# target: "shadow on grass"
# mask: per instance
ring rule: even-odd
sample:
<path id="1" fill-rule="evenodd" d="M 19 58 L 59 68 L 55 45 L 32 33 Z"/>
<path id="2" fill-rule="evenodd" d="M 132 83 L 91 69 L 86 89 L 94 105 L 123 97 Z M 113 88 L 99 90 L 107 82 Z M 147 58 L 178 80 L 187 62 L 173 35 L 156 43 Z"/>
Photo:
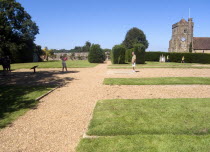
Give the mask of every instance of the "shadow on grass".
<path id="1" fill-rule="evenodd" d="M 51 89 L 50 88 L 46 86 L 42 87 L 36 86 L 32 87 L 28 87 L 8 86 L 0 86 L 0 91 L 1 89 L 0 96 L 0 128 L 2 128 L 8 125 L 9 124 L 19 116 L 25 112 L 28 108 L 29 109 L 35 108 L 38 102 L 35 100 L 36 98 L 37 97 L 43 93 L 48 92 L 46 91 Z"/>
<path id="2" fill-rule="evenodd" d="M 36 99 L 49 91 L 53 88 L 70 82 L 74 80 L 74 78 L 68 76 L 72 73 L 77 73 L 80 71 L 69 71 L 65 72 L 53 71 L 41 71 L 34 74 L 31 72 L 12 72 L 8 73 L 4 76 L 0 74 L 0 128 L 3 128 L 10 124 L 13 121 L 30 109 L 36 109 L 36 105 L 38 104 L 38 100 L 37 102 Z"/>

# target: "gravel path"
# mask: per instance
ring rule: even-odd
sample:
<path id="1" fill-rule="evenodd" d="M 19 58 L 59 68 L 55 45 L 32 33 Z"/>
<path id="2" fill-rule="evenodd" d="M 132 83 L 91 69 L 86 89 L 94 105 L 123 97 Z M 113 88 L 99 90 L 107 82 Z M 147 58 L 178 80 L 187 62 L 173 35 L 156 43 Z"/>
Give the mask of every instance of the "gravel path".
<path id="1" fill-rule="evenodd" d="M 63 87 L 56 90 L 44 98 L 42 100 L 37 109 L 31 110 L 14 122 L 12 126 L 0 130 L 0 152 L 20 152 L 24 151 L 41 152 L 52 151 L 59 152 L 74 152 L 77 145 L 85 132 L 91 118 L 92 112 L 97 101 L 103 99 L 132 99 L 155 98 L 210 98 L 210 86 L 206 85 L 195 85 L 189 86 L 185 85 L 179 86 L 106 86 L 102 84 L 105 77 L 129 77 L 128 74 L 117 74 L 107 71 L 107 64 L 100 64 L 94 68 L 80 69 L 74 69 L 77 73 L 66 73 L 64 77 L 68 76 L 75 79 Z M 140 76 L 144 77 L 152 75 L 154 76 L 170 76 L 171 72 L 177 76 L 183 76 L 179 69 L 165 69 L 164 71 L 151 69 L 145 69 L 149 71 L 142 71 L 134 74 L 130 74 L 131 77 L 136 77 Z M 195 76 L 210 76 L 208 72 L 200 72 L 195 69 L 195 71 L 191 69 L 184 69 L 185 75 L 192 76 L 193 73 L 196 73 Z"/>

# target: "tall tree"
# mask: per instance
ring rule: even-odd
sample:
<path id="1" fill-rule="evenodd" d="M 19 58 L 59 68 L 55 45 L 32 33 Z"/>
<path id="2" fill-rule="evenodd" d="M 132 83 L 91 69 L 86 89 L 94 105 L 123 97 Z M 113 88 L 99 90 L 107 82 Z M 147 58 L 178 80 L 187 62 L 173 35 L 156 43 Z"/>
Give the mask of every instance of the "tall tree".
<path id="1" fill-rule="evenodd" d="M 127 49 L 133 48 L 135 44 L 143 44 L 147 50 L 147 47 L 148 49 L 149 44 L 146 38 L 146 36 L 143 31 L 135 27 L 131 29 L 127 32 L 127 33 L 125 37 L 125 41 L 124 39 L 123 44 Z"/>
<path id="2" fill-rule="evenodd" d="M 34 43 L 35 37 L 39 32 L 38 25 L 37 27 L 36 23 L 31 20 L 31 16 L 27 13 L 21 5 L 20 3 L 16 2 L 16 0 L 0 0 L 0 50 L 3 56 L 4 55 L 8 55 L 16 62 L 25 62 L 32 61 L 33 57 L 34 50 L 36 49 L 36 45 Z"/>

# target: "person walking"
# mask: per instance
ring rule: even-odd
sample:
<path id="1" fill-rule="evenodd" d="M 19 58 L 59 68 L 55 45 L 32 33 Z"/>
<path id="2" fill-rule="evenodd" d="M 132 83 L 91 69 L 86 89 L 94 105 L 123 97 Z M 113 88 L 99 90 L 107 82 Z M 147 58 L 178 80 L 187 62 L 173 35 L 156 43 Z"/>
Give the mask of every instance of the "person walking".
<path id="1" fill-rule="evenodd" d="M 137 72 L 135 71 L 136 63 L 136 56 L 134 52 L 132 52 L 132 62 L 133 72 Z"/>
<path id="2" fill-rule="evenodd" d="M 61 56 L 62 64 L 62 72 L 64 72 L 64 67 L 66 70 L 67 71 L 66 61 L 69 59 L 65 56 Z"/>

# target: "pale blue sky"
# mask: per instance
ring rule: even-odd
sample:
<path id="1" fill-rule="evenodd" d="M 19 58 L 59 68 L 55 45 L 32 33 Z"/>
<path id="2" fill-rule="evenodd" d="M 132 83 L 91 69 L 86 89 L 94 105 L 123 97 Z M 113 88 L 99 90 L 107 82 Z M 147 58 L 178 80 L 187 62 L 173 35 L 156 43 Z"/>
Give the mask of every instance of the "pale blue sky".
<path id="1" fill-rule="evenodd" d="M 140 0 L 16 0 L 21 3 L 26 10 L 32 17 L 39 27 L 39 34 L 36 39 L 36 43 L 44 47 L 46 46 L 51 49 L 71 49 L 75 46 L 82 46 L 87 41 L 94 43 L 100 44 L 102 48 L 112 48 L 114 45 L 119 44 L 123 41 L 128 30 L 133 27 L 137 27 L 144 31 L 150 44 L 147 50 L 150 51 L 168 51 L 168 43 L 171 37 L 171 26 L 183 18 L 188 19 L 189 13 L 189 8 L 191 8 L 191 16 L 195 23 L 194 36 L 199 37 L 210 37 L 210 0 L 204 0 L 148 0 L 144 1 Z"/>

